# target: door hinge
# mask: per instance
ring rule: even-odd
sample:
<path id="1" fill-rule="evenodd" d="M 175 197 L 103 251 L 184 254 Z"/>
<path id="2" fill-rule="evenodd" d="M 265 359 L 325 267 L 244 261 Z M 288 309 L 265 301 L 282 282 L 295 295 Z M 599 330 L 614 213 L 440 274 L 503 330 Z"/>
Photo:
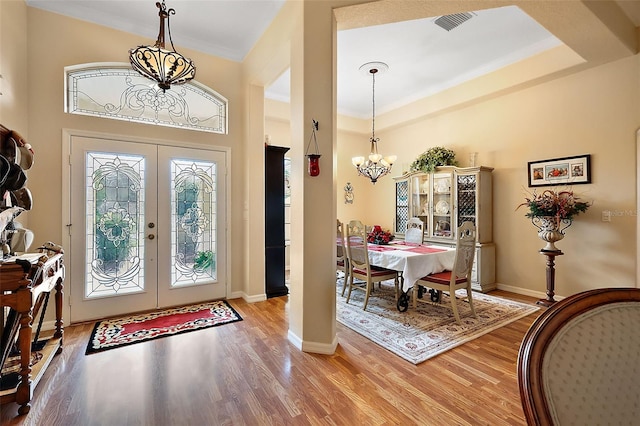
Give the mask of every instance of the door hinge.
<path id="1" fill-rule="evenodd" d="M 68 235 L 71 236 L 71 230 L 72 224 L 70 223 L 66 225 L 68 231 Z"/>

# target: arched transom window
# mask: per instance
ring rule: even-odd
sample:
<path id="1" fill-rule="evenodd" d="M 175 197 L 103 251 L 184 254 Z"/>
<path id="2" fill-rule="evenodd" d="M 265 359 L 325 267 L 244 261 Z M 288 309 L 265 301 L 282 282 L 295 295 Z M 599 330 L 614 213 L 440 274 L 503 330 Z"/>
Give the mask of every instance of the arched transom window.
<path id="1" fill-rule="evenodd" d="M 227 99 L 212 89 L 193 80 L 182 85 L 175 85 L 164 91 L 151 81 L 137 73 L 126 63 L 94 63 L 65 67 L 65 112 L 164 126 L 175 127 L 223 134 L 227 134 Z"/>

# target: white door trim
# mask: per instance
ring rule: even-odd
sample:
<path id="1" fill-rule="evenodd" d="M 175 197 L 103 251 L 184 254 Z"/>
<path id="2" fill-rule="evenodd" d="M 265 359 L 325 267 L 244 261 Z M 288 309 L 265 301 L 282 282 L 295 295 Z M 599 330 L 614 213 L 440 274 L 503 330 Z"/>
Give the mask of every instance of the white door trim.
<path id="1" fill-rule="evenodd" d="M 100 139 L 157 145 L 176 146 L 176 141 L 147 138 L 74 129 L 62 128 L 62 200 L 62 245 L 64 249 L 70 247 L 71 241 L 69 230 L 71 214 L 71 201 L 70 197 L 71 177 L 70 159 L 71 153 L 71 142 L 73 137 L 87 137 Z M 225 156 L 226 169 L 225 190 L 226 194 L 225 205 L 227 221 L 225 225 L 225 252 L 226 280 L 225 287 L 226 299 L 231 296 L 232 269 L 230 228 L 229 224 L 231 216 L 231 147 L 205 146 L 195 143 L 179 141 L 179 145 L 188 148 L 222 152 Z M 63 318 L 71 318 L 70 313 L 70 288 L 74 285 L 72 276 L 68 273 L 65 278 L 64 287 Z M 67 255 L 65 259 L 66 271 L 72 271 L 71 256 Z"/>

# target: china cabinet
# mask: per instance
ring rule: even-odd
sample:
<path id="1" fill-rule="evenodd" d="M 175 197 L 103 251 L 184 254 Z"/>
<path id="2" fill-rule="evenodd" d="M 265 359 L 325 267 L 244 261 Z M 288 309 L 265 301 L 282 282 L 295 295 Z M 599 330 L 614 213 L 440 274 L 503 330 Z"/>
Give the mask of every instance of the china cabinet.
<path id="1" fill-rule="evenodd" d="M 492 241 L 492 168 L 486 167 L 461 168 L 450 166 L 441 166 L 431 173 L 413 172 L 394 178 L 396 190 L 394 232 L 397 237 L 403 238 L 406 230 L 407 222 L 411 217 L 418 217 L 423 221 L 424 239 L 425 243 L 455 246 L 455 234 L 451 232 L 467 220 L 475 224 L 477 232 L 477 249 L 472 281 L 474 289 L 485 292 L 495 288 L 495 247 Z"/>

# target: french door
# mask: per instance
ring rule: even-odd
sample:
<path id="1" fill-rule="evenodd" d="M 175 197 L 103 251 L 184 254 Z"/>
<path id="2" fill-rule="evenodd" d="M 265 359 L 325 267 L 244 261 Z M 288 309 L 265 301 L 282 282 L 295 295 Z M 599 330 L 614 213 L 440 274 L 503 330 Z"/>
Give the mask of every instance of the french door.
<path id="1" fill-rule="evenodd" d="M 70 140 L 70 256 L 71 305 L 70 309 L 71 321 L 75 322 L 226 297 L 226 213 L 226 156 L 224 152 L 124 141 L 94 137 L 72 136 Z"/>

